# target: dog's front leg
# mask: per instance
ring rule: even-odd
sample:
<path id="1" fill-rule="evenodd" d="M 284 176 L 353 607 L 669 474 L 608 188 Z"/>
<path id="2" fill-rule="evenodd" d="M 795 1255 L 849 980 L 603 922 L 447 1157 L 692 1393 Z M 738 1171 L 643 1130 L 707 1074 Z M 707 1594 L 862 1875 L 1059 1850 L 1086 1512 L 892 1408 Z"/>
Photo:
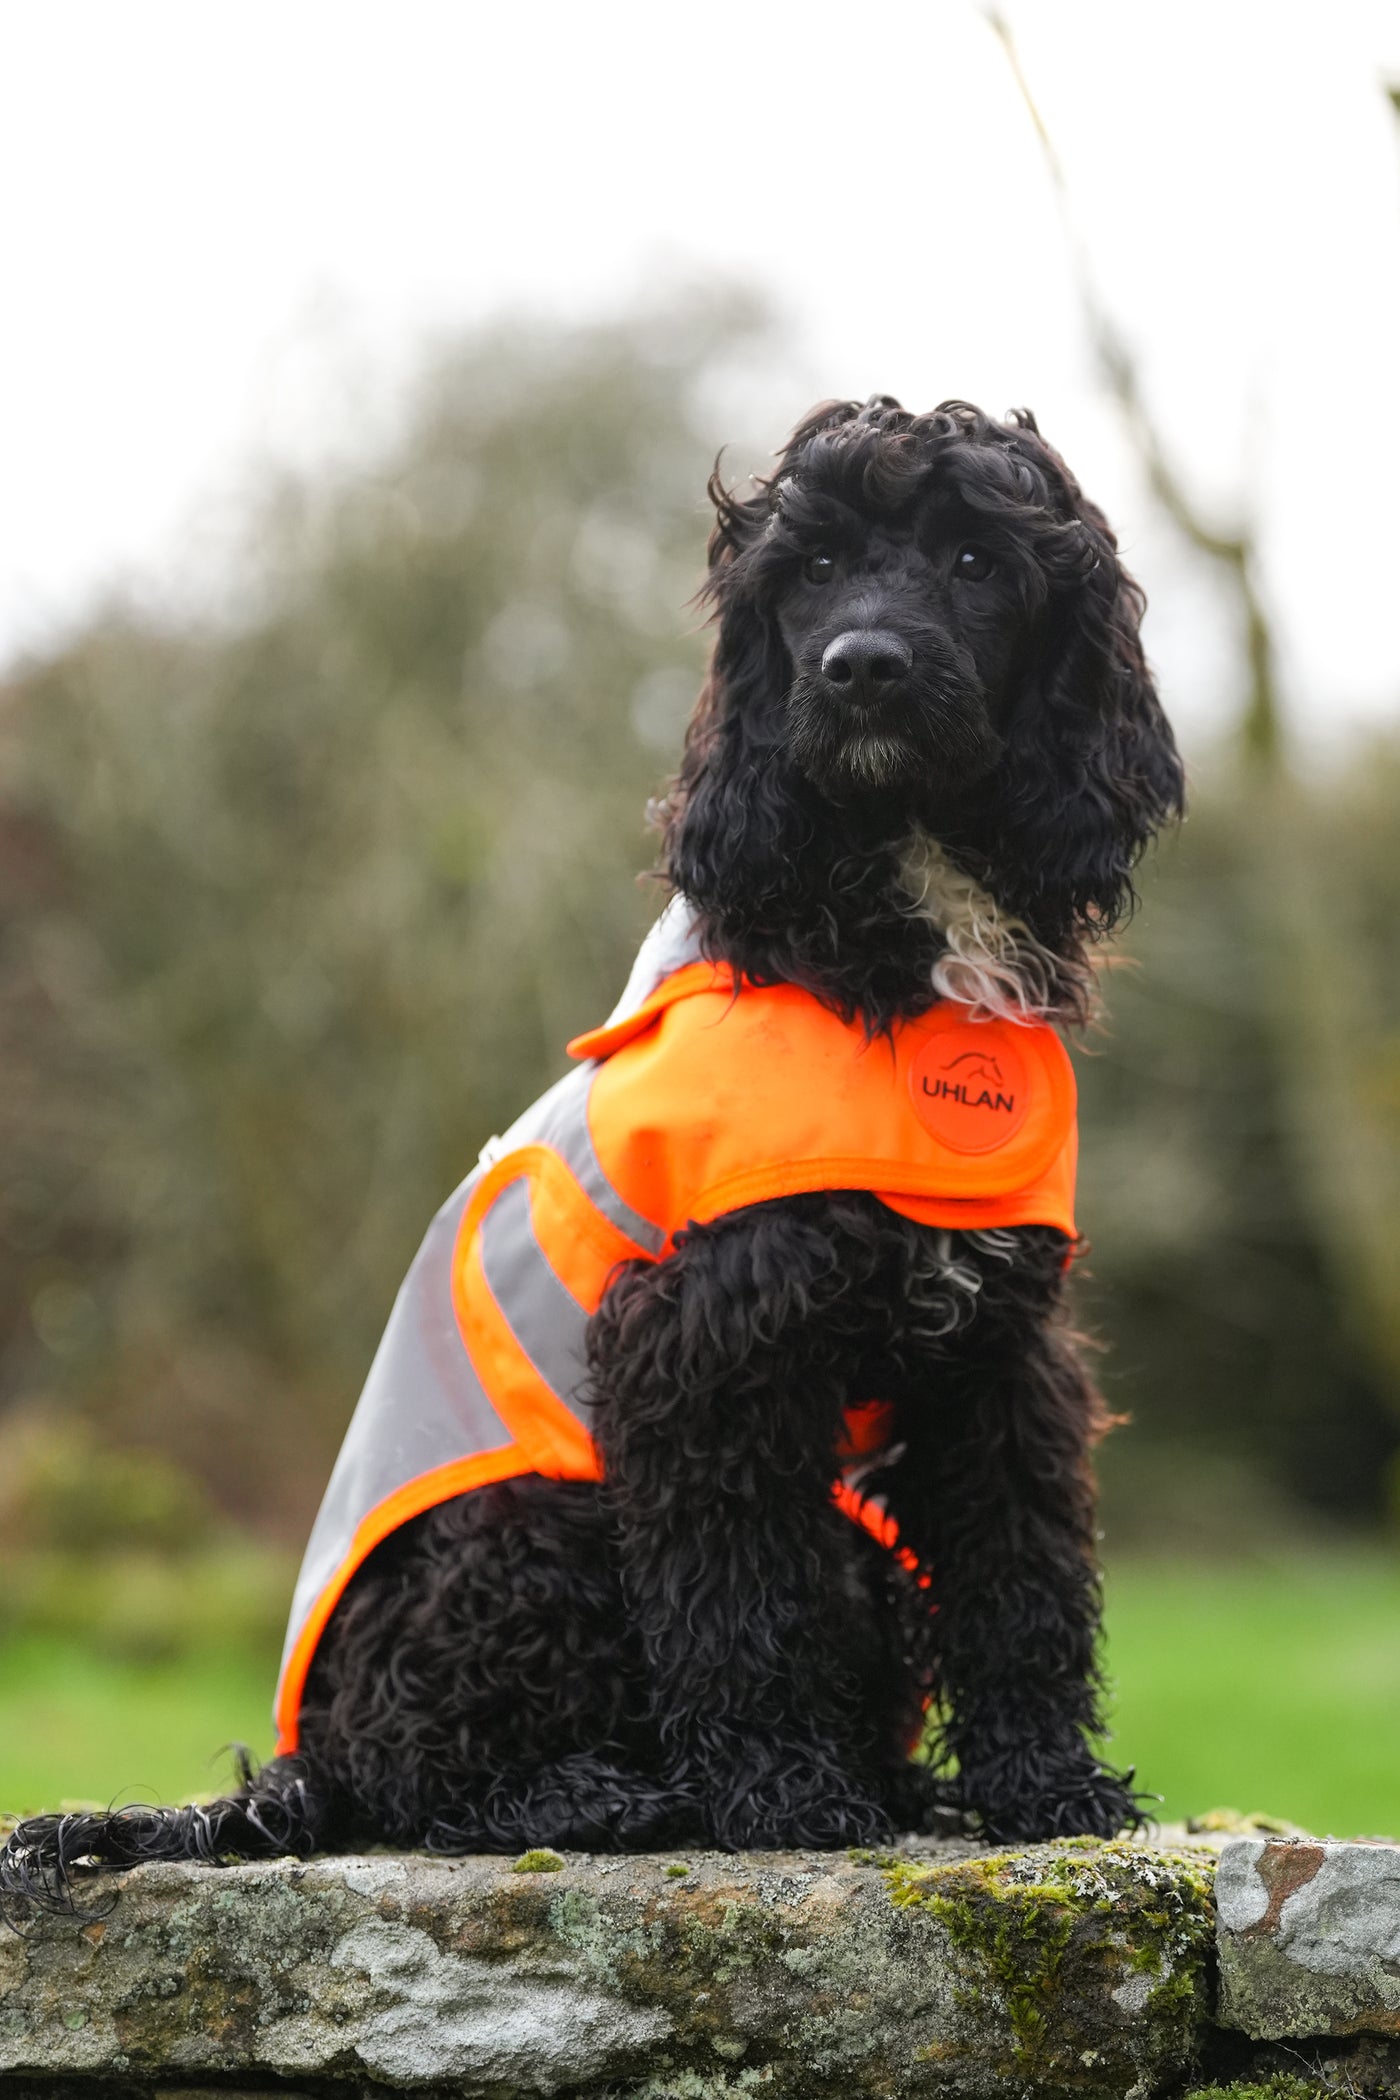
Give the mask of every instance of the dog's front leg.
<path id="1" fill-rule="evenodd" d="M 834 1453 L 848 1385 L 850 1349 L 837 1330 L 844 1282 L 829 1236 L 779 1205 L 769 1205 L 684 1234 L 675 1255 L 659 1266 L 637 1265 L 617 1278 L 592 1326 L 590 1346 L 597 1406 L 596 1433 L 620 1540 L 625 1595 L 643 1639 L 653 1708 L 669 1779 L 692 1797 L 714 1841 L 731 1848 L 867 1843 L 888 1833 L 851 1662 L 854 1612 L 846 1521 L 831 1505 Z"/>
<path id="2" fill-rule="evenodd" d="M 1104 1420 L 1101 1402 L 1072 1344 L 1053 1317 L 1029 1327 L 991 1325 L 991 1333 L 969 1337 L 967 1353 L 931 1375 L 928 1402 L 911 1417 L 910 1451 L 890 1497 L 905 1533 L 932 1565 L 943 1760 L 956 1759 L 960 1797 L 997 1842 L 1079 1833 L 1111 1834 L 1139 1818 L 1127 1776 L 1101 1766 L 1091 1743 L 1102 1732 L 1096 1655 L 1102 1599 L 1095 1553 L 1095 1493 L 1089 1453 Z"/>

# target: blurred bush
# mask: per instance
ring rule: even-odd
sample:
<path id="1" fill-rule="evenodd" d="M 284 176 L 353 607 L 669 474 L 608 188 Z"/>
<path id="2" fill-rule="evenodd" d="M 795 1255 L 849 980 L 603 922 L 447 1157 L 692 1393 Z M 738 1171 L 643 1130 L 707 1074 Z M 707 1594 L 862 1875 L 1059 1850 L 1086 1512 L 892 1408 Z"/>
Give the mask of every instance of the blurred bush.
<path id="1" fill-rule="evenodd" d="M 1394 1314 L 1400 1279 L 1400 1089 L 1385 1080 L 1400 1060 L 1400 836 L 1377 813 L 1400 798 L 1400 746 L 1380 744 L 1316 777 L 1306 793 L 1286 777 L 1262 781 L 1219 761 L 1197 786 L 1187 827 L 1143 871 L 1144 906 L 1107 975 L 1107 1024 L 1077 1061 L 1083 1105 L 1082 1215 L 1093 1237 L 1082 1292 L 1091 1320 L 1113 1343 L 1101 1371 L 1110 1400 L 1135 1422 L 1103 1450 L 1110 1540 L 1168 1527 L 1179 1539 L 1284 1537 L 1305 1515 L 1326 1523 L 1385 1518 L 1400 1430 L 1400 1351 Z"/>
<path id="2" fill-rule="evenodd" d="M 490 1136 L 559 1071 L 564 1039 L 610 1006 L 655 902 L 632 879 L 650 858 L 642 806 L 672 762 L 704 656 L 687 603 L 702 573 L 714 375 L 751 351 L 758 319 L 738 301 L 694 299 L 611 328 L 499 330 L 458 344 L 424 372 L 393 438 L 355 468 L 269 486 L 252 516 L 228 614 L 196 621 L 112 608 L 0 693 L 0 1420 L 67 1424 L 34 1458 L 2 1519 L 35 1558 L 22 1610 L 58 1621 L 91 1610 L 169 1641 L 186 1605 L 141 1606 L 146 1555 L 184 1552 L 214 1508 L 294 1537 L 305 1527 L 402 1272 L 432 1212 Z M 1083 1214 L 1095 1236 L 1085 1308 L 1111 1342 L 1105 1381 L 1138 1426 L 1106 1447 L 1111 1537 L 1213 1534 L 1378 1518 L 1400 1427 L 1400 846 L 1393 820 L 1400 748 L 1385 745 L 1307 787 L 1208 765 L 1188 828 L 1146 871 L 1146 907 L 1109 982 L 1110 1024 L 1079 1063 L 1086 1107 Z M 218 1577 L 190 1574 L 187 1610 L 258 1614 L 257 1581 L 231 1544 Z"/>
<path id="3" fill-rule="evenodd" d="M 0 854 L 16 875 L 0 907 L 0 1054 L 12 1079 L 0 1108 L 0 1228 L 9 1256 L 0 1315 L 0 1404 L 64 1402 L 123 1441 L 171 1452 L 225 1507 L 301 1530 L 397 1284 L 430 1215 L 490 1136 L 557 1071 L 563 1040 L 610 1007 L 654 905 L 633 879 L 650 859 L 643 805 L 672 754 L 699 680 L 703 645 L 684 609 L 702 574 L 711 448 L 700 432 L 699 392 L 758 325 L 740 303 L 700 299 L 614 329 L 497 332 L 445 354 L 424 376 L 390 445 L 353 474 L 271 487 L 249 528 L 238 615 L 220 627 L 109 612 L 52 660 L 21 671 L 0 707 Z"/>
<path id="4" fill-rule="evenodd" d="M 172 1555 L 186 1555 L 206 1541 L 213 1513 L 201 1484 L 161 1452 L 103 1447 L 89 1425 L 79 1419 L 50 1421 L 32 1413 L 13 1416 L 0 1425 L 0 1538 L 6 1551 L 52 1551 L 90 1555 L 123 1548 Z"/>
<path id="5" fill-rule="evenodd" d="M 36 1636 L 58 1649 L 67 1644 L 110 1661 L 143 1663 L 209 1658 L 230 1652 L 255 1656 L 269 1669 L 279 1653 L 295 1571 L 295 1557 L 250 1539 L 233 1537 L 181 1563 L 151 1552 L 125 1551 L 92 1555 L 39 1552 L 0 1560 L 5 1592 L 0 1600 L 0 1638 Z"/>
<path id="6" fill-rule="evenodd" d="M 82 1646 L 115 1660 L 150 1662 L 234 1649 L 266 1655 L 277 1652 L 294 1568 L 289 1558 L 237 1530 L 216 1513 L 199 1481 L 162 1452 L 107 1445 L 81 1418 L 51 1419 L 30 1411 L 0 1422 L 0 1640 L 31 1635 Z"/>

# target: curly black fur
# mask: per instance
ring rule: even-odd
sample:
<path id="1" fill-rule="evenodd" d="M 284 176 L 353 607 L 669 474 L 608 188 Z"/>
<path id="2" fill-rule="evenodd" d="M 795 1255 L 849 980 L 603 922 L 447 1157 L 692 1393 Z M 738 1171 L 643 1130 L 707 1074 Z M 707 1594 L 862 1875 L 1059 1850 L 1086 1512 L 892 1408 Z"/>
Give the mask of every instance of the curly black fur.
<path id="1" fill-rule="evenodd" d="M 727 1847 L 864 1844 L 956 1811 L 999 1840 L 1115 1830 L 1136 1816 L 1130 1778 L 1100 1765 L 1092 1447 L 1108 1423 L 1066 1323 L 1063 1237 L 1047 1228 L 959 1236 L 919 1226 L 860 1193 L 763 1203 L 685 1232 L 669 1260 L 624 1267 L 591 1324 L 590 1357 L 603 1485 L 521 1479 L 478 1490 L 404 1525 L 357 1572 L 320 1643 L 303 1704 L 302 1745 L 208 1808 L 30 1819 L 0 1855 L 0 1904 L 68 1903 L 74 1869 L 161 1858 L 226 1859 L 385 1840 L 452 1851 L 557 1844 L 605 1850 L 705 1840 Z M 1181 768 L 1139 647 L 1140 592 L 1119 566 L 1110 530 L 1024 412 L 1001 424 L 958 401 L 916 418 L 883 397 L 822 406 L 795 431 L 772 478 L 740 497 L 711 482 L 717 517 L 709 558 L 718 639 L 677 780 L 659 807 L 665 876 L 698 910 L 705 948 L 756 982 L 795 981 L 874 1033 L 931 1004 L 944 937 L 933 917 L 912 912 L 899 873 L 910 836 L 930 836 L 1050 953 L 1063 1015 L 1082 1007 L 1085 949 L 1131 907 L 1133 862 L 1181 801 Z M 888 1404 L 887 1430 L 863 1486 L 884 1496 L 918 1569 L 906 1570 L 831 1505 L 845 1410 L 875 1395 Z M 910 1761 L 928 1708 L 936 1715 L 930 1763 Z"/>

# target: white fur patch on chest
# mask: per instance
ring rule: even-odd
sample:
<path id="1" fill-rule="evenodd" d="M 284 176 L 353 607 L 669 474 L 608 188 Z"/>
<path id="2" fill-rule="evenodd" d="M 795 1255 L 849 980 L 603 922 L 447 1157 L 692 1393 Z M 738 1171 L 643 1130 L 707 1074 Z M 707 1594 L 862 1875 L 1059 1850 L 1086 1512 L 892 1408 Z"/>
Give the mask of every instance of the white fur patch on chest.
<path id="1" fill-rule="evenodd" d="M 933 986 L 941 996 L 991 1016 L 1024 1024 L 1055 1019 L 1075 1002 L 1065 979 L 1075 973 L 1037 939 L 1021 919 L 1004 910 L 984 887 L 955 864 L 942 845 L 927 832 L 915 830 L 900 862 L 900 878 L 912 915 L 926 920 L 943 936 L 947 951 L 933 967 Z"/>

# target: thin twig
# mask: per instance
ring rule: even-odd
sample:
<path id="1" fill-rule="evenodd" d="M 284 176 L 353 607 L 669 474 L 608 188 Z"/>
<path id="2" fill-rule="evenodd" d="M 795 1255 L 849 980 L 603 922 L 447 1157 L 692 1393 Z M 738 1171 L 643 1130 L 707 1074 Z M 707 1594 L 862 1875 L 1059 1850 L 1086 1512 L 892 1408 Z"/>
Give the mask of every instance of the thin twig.
<path id="1" fill-rule="evenodd" d="M 1255 534 L 1247 522 L 1227 532 L 1206 521 L 1172 464 L 1144 397 L 1137 363 L 1099 293 L 1089 259 L 1074 219 L 1066 171 L 1026 76 L 1009 21 L 997 6 L 985 9 L 987 22 L 999 40 L 1042 149 L 1067 245 L 1076 288 L 1097 362 L 1123 415 L 1152 492 L 1191 546 L 1226 569 L 1240 608 L 1249 681 L 1240 727 L 1241 742 L 1248 756 L 1264 770 L 1274 770 L 1281 756 L 1281 724 L 1277 680 L 1277 653 L 1270 621 L 1258 590 Z"/>

